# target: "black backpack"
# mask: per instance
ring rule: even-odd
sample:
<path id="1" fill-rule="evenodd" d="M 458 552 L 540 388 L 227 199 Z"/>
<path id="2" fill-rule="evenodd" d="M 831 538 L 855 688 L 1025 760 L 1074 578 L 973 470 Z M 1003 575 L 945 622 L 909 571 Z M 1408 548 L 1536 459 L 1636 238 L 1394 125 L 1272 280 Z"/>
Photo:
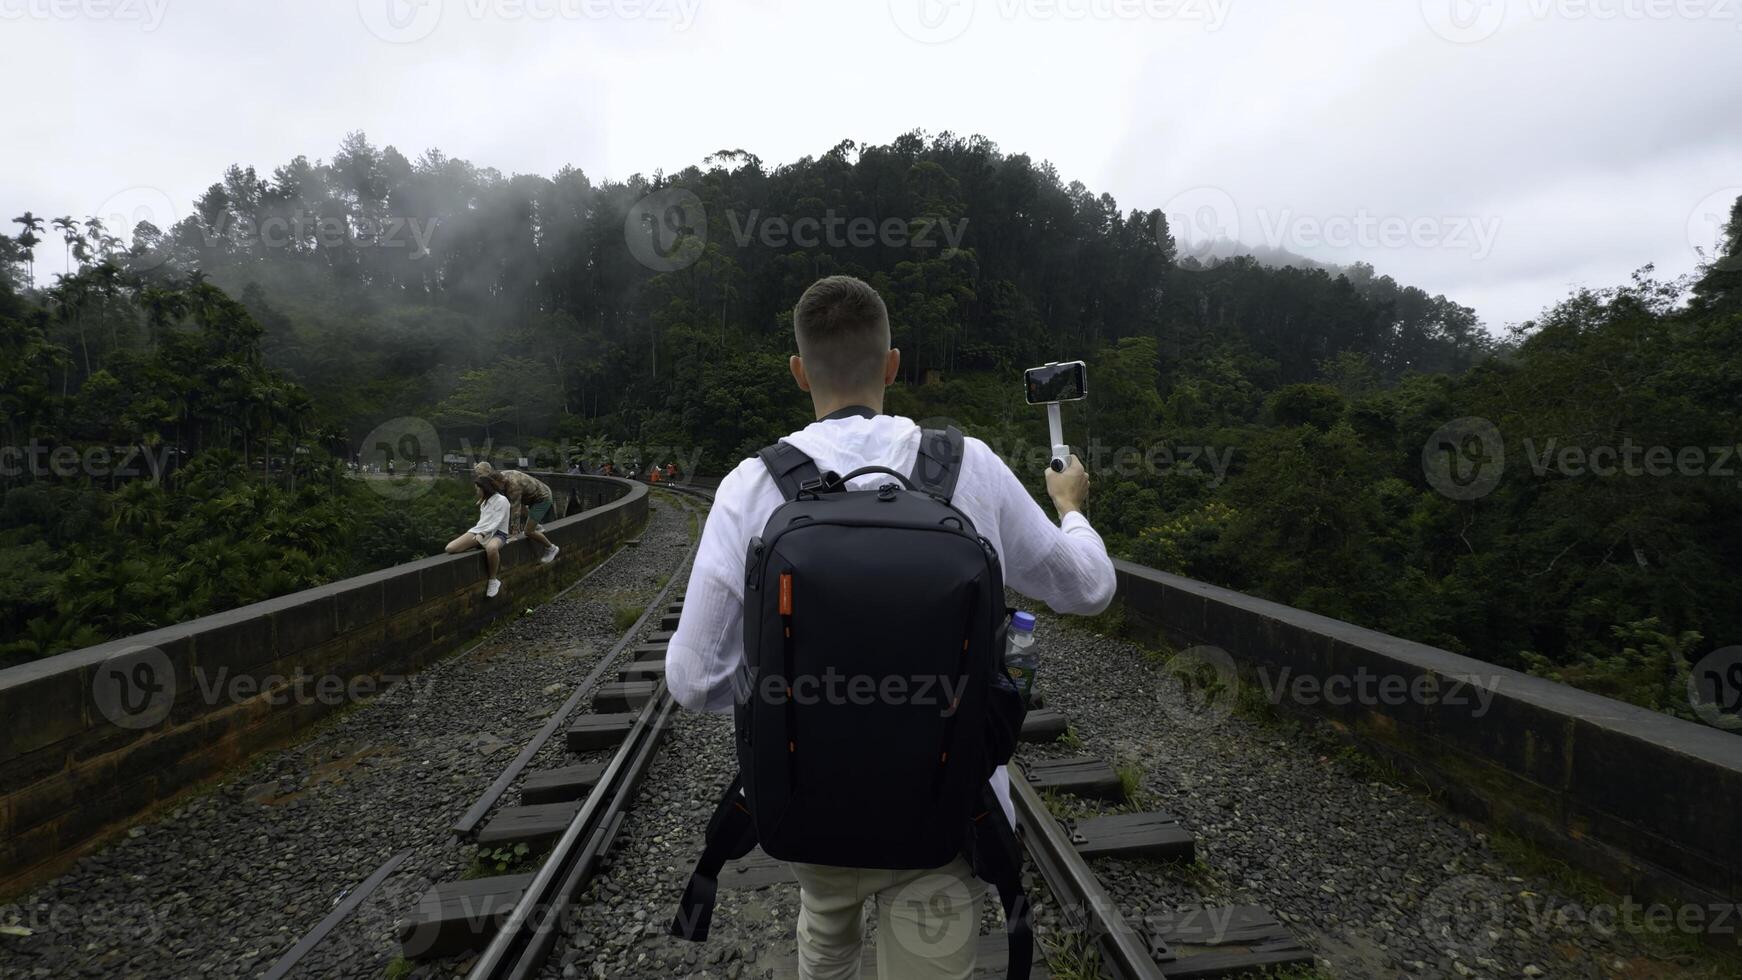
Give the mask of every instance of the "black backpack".
<path id="1" fill-rule="evenodd" d="M 1031 949 L 1026 902 L 1019 885 L 1020 851 L 986 780 L 1015 748 L 1026 707 L 1001 666 L 1008 621 L 999 556 L 966 516 L 950 505 L 963 454 L 963 435 L 954 428 L 923 431 L 913 474 L 869 466 L 843 476 L 821 472 L 801 450 L 782 442 L 759 452 L 784 499 L 746 555 L 743 665 L 737 679 L 736 742 L 740 769 L 709 825 L 707 846 L 672 927 L 673 935 L 705 940 L 719 869 L 760 842 L 767 855 L 781 860 L 847 867 L 929 870 L 965 854 L 979 875 L 998 887 L 1011 928 L 1011 964 L 1025 977 Z M 888 477 L 872 490 L 849 490 L 847 483 L 877 472 Z"/>

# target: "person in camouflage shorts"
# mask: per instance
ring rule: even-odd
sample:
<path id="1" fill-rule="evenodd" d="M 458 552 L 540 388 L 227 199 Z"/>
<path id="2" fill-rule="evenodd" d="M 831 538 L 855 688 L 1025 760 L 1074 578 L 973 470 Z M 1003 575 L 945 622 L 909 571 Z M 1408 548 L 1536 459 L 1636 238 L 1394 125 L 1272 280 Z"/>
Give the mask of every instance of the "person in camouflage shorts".
<path id="1" fill-rule="evenodd" d="M 549 563 L 555 559 L 560 549 L 541 532 L 540 525 L 549 519 L 555 501 L 548 485 L 520 470 L 505 470 L 498 473 L 506 488 L 505 492 L 515 512 L 524 516 L 526 536 L 545 548 L 540 558 L 541 563 Z M 494 471 L 489 462 L 478 462 L 474 468 L 475 475 L 486 475 Z"/>

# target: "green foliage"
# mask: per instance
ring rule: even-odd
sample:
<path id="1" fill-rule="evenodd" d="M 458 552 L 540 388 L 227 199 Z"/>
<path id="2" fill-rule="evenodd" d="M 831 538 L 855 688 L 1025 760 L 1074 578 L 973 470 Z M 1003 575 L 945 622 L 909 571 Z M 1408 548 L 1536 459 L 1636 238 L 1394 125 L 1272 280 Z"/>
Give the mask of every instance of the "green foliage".
<path id="1" fill-rule="evenodd" d="M 1142 788 L 1142 768 L 1137 762 L 1123 762 L 1116 769 L 1120 782 L 1127 806 L 1134 808 L 1139 807 L 1144 794 Z"/>
<path id="2" fill-rule="evenodd" d="M 1294 384 L 1280 389 L 1269 401 L 1270 413 L 1276 424 L 1283 427 L 1310 426 L 1320 431 L 1329 431 L 1344 415 L 1347 407 L 1344 397 L 1338 389 L 1325 384 Z"/>
<path id="3" fill-rule="evenodd" d="M 1039 943 L 1050 974 L 1058 980 L 1099 980 L 1103 975 L 1100 962 L 1100 948 L 1087 933 L 1064 930 L 1048 930 L 1040 934 Z"/>
<path id="4" fill-rule="evenodd" d="M 1519 654 L 1531 673 L 1691 720 L 1698 720 L 1688 701 L 1688 682 L 1702 637 L 1697 630 L 1673 634 L 1663 631 L 1657 618 L 1614 626 L 1612 631 L 1621 649 L 1602 655 L 1582 651 L 1569 661 L 1558 664 L 1537 653 L 1527 651 Z"/>
<path id="5" fill-rule="evenodd" d="M 511 176 L 431 151 L 414 160 L 351 133 L 327 163 L 298 156 L 269 174 L 232 166 L 173 228 L 104 229 L 100 221 L 55 223 L 77 268 L 49 289 L 24 292 L 43 219 L 0 241 L 0 421 L 7 445 L 143 446 L 167 459 L 161 479 L 5 478 L 0 505 L 0 656 L 8 662 L 173 621 L 433 550 L 470 516 L 463 483 L 409 502 L 386 501 L 343 477 L 357 441 L 384 421 L 409 414 L 437 424 L 446 451 L 518 448 L 562 462 L 562 440 L 594 463 L 676 456 L 686 470 L 716 475 L 812 416 L 789 374 L 792 304 L 806 285 L 832 272 L 865 277 L 886 299 L 903 368 L 885 408 L 920 420 L 951 420 L 1001 453 L 1037 495 L 1048 438 L 1044 416 L 1021 400 L 1021 368 L 1079 356 L 1090 362 L 1091 399 L 1065 406 L 1066 430 L 1096 480 L 1090 516 L 1115 553 L 1183 574 L 1677 712 L 1682 664 L 1742 633 L 1742 490 L 1719 469 L 1742 426 L 1742 212 L 1694 280 L 1581 291 L 1496 341 L 1468 308 L 1378 275 L 1373 268 L 1274 268 L 1243 256 L 1206 266 L 1176 257 L 1165 217 L 1119 204 L 983 138 L 914 132 L 882 145 L 844 144 L 778 168 L 735 150 L 672 174 L 597 181 L 578 171 Z M 1488 495 L 1454 500 L 1425 479 L 1422 452 L 1437 429 L 1464 416 L 1489 420 L 1504 437 L 1504 475 Z M 624 247 L 624 227 L 639 201 L 659 190 L 686 190 L 702 201 L 706 245 L 681 269 L 650 269 Z M 746 221 L 891 217 L 908 229 L 956 229 L 949 243 L 739 240 Z M 1567 473 L 1553 455 L 1566 447 L 1701 447 L 1707 470 L 1655 476 Z M 430 234 L 414 248 L 339 247 L 318 239 L 319 227 L 370 227 L 395 216 Z M 294 216 L 290 237 L 267 243 L 238 229 Z"/>
<path id="6" fill-rule="evenodd" d="M 471 522 L 471 493 L 458 481 L 437 481 L 423 498 L 392 502 L 347 476 L 304 391 L 263 365 L 260 328 L 244 308 L 195 275 L 176 282 L 126 275 L 105 264 L 63 281 L 61 315 L 75 287 L 101 290 L 78 300 L 85 327 L 96 327 L 106 311 L 115 348 L 81 342 L 80 365 L 92 365 L 74 390 L 71 363 L 43 344 L 40 327 L 47 315 L 0 289 L 0 346 L 16 354 L 26 370 L 64 372 L 59 394 L 22 375 L 1 402 L 9 436 L 0 492 L 0 666 L 163 626 L 439 551 L 455 529 Z"/>
<path id="7" fill-rule="evenodd" d="M 632 604 L 618 604 L 613 609 L 613 620 L 616 627 L 619 631 L 626 631 L 639 620 L 644 611 L 643 607 Z"/>
<path id="8" fill-rule="evenodd" d="M 536 857 L 530 845 L 522 842 L 494 847 L 478 846 L 473 854 L 471 863 L 461 877 L 468 879 L 501 875 L 519 872 L 536 863 Z"/>

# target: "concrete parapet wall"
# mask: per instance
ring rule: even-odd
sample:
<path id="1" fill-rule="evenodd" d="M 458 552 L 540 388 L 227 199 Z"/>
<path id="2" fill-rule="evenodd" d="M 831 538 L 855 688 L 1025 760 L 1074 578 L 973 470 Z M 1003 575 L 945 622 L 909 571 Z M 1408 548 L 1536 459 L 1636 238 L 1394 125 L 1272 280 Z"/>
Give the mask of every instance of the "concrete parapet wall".
<path id="1" fill-rule="evenodd" d="M 485 598 L 486 567 L 481 552 L 436 556 L 0 671 L 0 895 L 16 891 L 65 862 L 107 829 L 248 757 L 305 729 L 336 708 L 361 700 L 470 640 L 499 618 L 551 595 L 642 530 L 648 514 L 648 487 L 612 478 L 541 474 L 564 507 L 572 498 L 588 508 L 552 522 L 545 531 L 563 550 L 552 565 L 538 564 L 538 547 L 522 538 L 502 548 L 503 597 Z"/>
<path id="2" fill-rule="evenodd" d="M 1116 562 L 1125 624 L 1139 638 L 1163 639 L 1177 648 L 1200 647 L 1191 659 L 1212 662 L 1225 652 L 1242 684 L 1258 684 L 1277 709 L 1328 721 L 1352 741 L 1423 780 L 1453 808 L 1516 834 L 1598 876 L 1624 895 L 1652 901 L 1731 906 L 1742 893 L 1742 737 L 1457 654 L 1126 562 Z"/>

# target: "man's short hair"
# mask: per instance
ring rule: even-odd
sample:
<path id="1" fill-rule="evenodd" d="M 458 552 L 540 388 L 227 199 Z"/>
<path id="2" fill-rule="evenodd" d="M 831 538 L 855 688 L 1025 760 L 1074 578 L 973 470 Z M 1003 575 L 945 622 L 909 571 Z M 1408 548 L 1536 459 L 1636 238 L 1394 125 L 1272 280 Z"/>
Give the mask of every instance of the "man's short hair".
<path id="1" fill-rule="evenodd" d="M 493 467 L 488 461 L 480 461 L 475 464 L 473 468 L 473 472 L 475 476 L 484 476 L 493 472 Z"/>
<path id="2" fill-rule="evenodd" d="M 882 387 L 885 364 L 890 347 L 890 327 L 885 303 L 872 287 L 855 277 L 835 275 L 818 280 L 803 293 L 794 309 L 795 340 L 810 384 L 831 391 L 850 392 Z"/>

